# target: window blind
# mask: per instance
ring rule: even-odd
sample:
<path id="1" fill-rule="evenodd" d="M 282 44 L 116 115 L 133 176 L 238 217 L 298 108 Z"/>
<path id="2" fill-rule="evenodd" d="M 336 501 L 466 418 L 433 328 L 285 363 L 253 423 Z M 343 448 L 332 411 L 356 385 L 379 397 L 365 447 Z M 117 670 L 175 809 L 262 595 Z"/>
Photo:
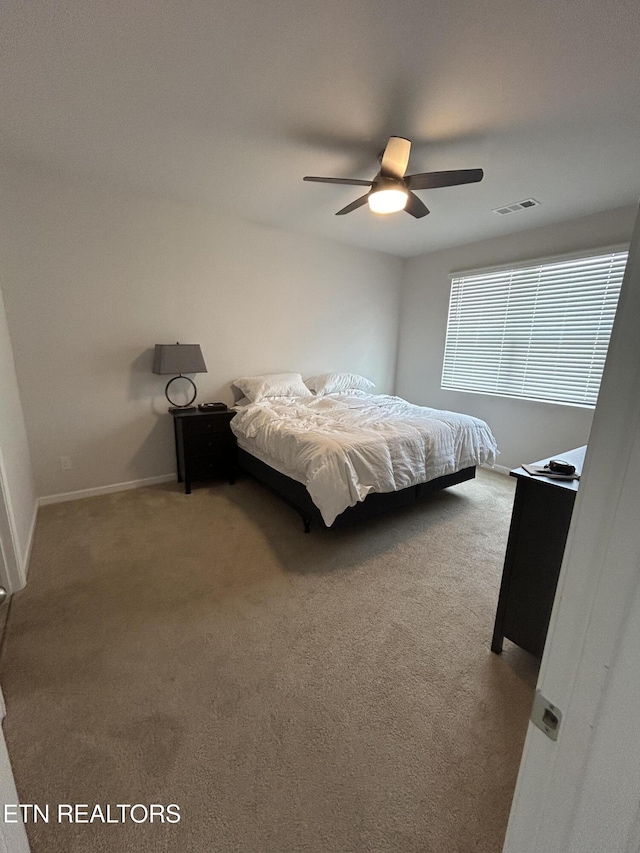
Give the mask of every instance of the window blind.
<path id="1" fill-rule="evenodd" d="M 508 269 L 493 269 L 451 275 L 451 291 L 442 378 L 442 388 L 595 407 L 628 253 L 617 248 L 587 256 L 536 262 Z"/>

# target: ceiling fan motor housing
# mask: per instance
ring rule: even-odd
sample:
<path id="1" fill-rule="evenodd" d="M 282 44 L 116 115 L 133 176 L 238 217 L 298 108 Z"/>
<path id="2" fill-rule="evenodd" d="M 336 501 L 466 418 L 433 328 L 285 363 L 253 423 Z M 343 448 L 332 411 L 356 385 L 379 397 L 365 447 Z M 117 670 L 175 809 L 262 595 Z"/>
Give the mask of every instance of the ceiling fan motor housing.
<path id="1" fill-rule="evenodd" d="M 390 190 L 400 190 L 406 192 L 407 190 L 404 180 L 401 178 L 386 177 L 379 175 L 374 179 L 370 193 L 371 192 Z"/>

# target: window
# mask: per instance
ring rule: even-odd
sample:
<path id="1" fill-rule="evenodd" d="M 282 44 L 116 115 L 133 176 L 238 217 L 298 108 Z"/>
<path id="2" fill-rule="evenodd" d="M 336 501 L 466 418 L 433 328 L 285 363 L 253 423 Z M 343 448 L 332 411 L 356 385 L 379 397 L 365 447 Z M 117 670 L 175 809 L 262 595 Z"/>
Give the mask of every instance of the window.
<path id="1" fill-rule="evenodd" d="M 495 268 L 451 275 L 451 292 L 442 379 L 442 388 L 593 407 L 596 402 L 628 252 L 620 247 L 580 257 L 572 256 L 528 263 L 512 268 Z"/>

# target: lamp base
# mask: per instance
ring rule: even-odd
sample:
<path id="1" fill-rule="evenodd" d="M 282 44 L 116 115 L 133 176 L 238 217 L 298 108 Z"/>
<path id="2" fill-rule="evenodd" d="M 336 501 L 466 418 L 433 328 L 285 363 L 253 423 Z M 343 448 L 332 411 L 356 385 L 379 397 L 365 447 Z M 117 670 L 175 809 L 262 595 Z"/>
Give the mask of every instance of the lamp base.
<path id="1" fill-rule="evenodd" d="M 196 407 L 192 405 L 196 399 L 197 393 L 196 384 L 188 377 L 181 374 L 170 379 L 165 388 L 165 395 L 168 401 L 172 405 L 169 409 L 170 412 L 175 411 L 187 411 L 195 409 Z M 180 379 L 184 379 L 192 386 L 193 390 L 191 397 L 186 404 L 181 406 L 176 404 L 174 400 L 170 397 L 169 391 L 171 384 Z"/>

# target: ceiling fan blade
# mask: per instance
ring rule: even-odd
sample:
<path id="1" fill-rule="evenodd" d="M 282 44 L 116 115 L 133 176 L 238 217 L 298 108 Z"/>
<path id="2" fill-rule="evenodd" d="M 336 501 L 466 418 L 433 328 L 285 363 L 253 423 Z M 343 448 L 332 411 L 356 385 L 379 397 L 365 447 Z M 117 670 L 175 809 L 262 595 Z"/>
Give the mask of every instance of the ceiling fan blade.
<path id="1" fill-rule="evenodd" d="M 421 218 L 430 213 L 429 209 L 426 206 L 413 192 L 409 192 L 407 204 L 404 209 L 415 218 Z"/>
<path id="2" fill-rule="evenodd" d="M 362 206 L 367 203 L 368 197 L 368 193 L 363 196 L 359 198 L 342 209 L 335 214 L 338 215 L 343 215 L 351 212 Z"/>
<path id="3" fill-rule="evenodd" d="M 336 184 L 360 186 L 371 186 L 373 182 L 364 180 L 357 179 L 339 178 L 322 177 L 304 176 L 303 181 L 319 182 L 323 183 Z"/>
<path id="4" fill-rule="evenodd" d="M 407 168 L 410 154 L 411 142 L 407 139 L 394 136 L 390 137 L 381 159 L 381 168 L 380 173 L 382 177 L 403 178 Z"/>
<path id="5" fill-rule="evenodd" d="M 441 171 L 417 174 L 406 176 L 405 181 L 408 188 L 412 190 L 429 189 L 466 184 L 480 181 L 483 177 L 483 169 L 468 169 L 466 170 L 459 170 Z"/>

